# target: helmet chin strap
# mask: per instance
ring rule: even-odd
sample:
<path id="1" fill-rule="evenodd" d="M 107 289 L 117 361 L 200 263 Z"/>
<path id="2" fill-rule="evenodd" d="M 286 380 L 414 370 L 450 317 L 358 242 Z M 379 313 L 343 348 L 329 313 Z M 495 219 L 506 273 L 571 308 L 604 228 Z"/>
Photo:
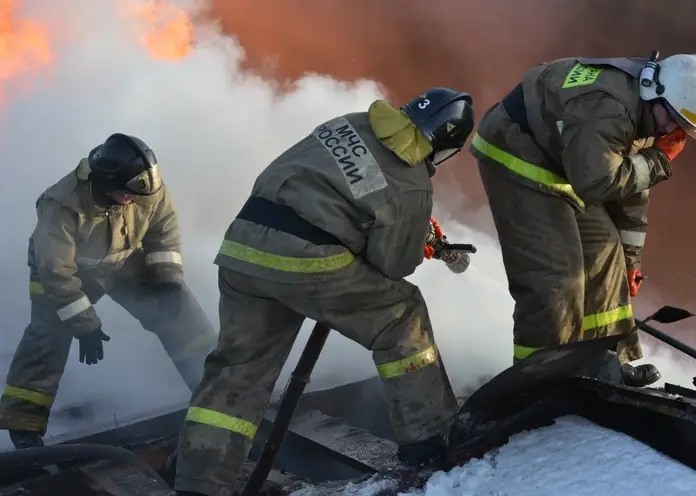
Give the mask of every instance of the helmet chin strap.
<path id="1" fill-rule="evenodd" d="M 424 161 L 427 170 L 429 175 L 429 177 L 433 177 L 437 171 L 437 166 L 435 165 L 430 157 L 426 157 Z"/>

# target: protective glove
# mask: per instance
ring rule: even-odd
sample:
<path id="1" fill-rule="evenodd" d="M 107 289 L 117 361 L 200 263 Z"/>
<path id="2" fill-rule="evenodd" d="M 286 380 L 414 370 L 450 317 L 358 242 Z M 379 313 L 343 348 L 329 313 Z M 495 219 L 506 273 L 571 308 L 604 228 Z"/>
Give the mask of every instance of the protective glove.
<path id="1" fill-rule="evenodd" d="M 428 234 L 427 234 L 424 247 L 424 258 L 428 259 L 432 259 L 435 254 L 435 249 L 445 238 L 444 234 L 438 222 L 432 217 L 431 217 L 430 221 Z"/>
<path id="2" fill-rule="evenodd" d="M 685 146 L 687 135 L 681 127 L 677 127 L 675 130 L 668 134 L 660 137 L 656 139 L 653 146 L 662 151 L 671 163 L 681 152 L 682 152 Z"/>
<path id="3" fill-rule="evenodd" d="M 441 260 L 445 262 L 450 271 L 457 274 L 460 274 L 466 271 L 470 263 L 470 256 L 467 252 L 459 250 L 451 250 L 445 249 L 440 252 L 439 257 Z"/>
<path id="4" fill-rule="evenodd" d="M 627 276 L 629 289 L 629 293 L 631 297 L 636 297 L 641 286 L 643 281 L 642 278 L 643 277 L 640 269 L 627 269 Z"/>
<path id="5" fill-rule="evenodd" d="M 110 337 L 103 332 L 101 326 L 99 328 L 83 336 L 79 336 L 79 362 L 89 364 L 87 365 L 95 364 L 104 358 L 103 347 L 102 341 L 109 341 Z"/>

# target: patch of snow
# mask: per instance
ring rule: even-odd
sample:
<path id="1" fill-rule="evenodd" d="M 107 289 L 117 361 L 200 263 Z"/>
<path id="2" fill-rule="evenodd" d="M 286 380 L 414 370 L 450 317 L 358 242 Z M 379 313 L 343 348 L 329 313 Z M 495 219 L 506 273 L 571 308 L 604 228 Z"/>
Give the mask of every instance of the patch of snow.
<path id="1" fill-rule="evenodd" d="M 670 458 L 648 446 L 626 435 L 599 426 L 581 417 L 569 416 L 557 419 L 554 425 L 513 436 L 508 444 L 480 459 L 473 460 L 463 466 L 452 469 L 449 473 L 437 472 L 429 480 L 424 491 L 408 493 L 403 496 L 481 496 L 485 495 L 504 496 L 575 496 L 603 494 L 645 496 L 661 494 L 678 495 L 693 495 L 696 487 L 696 471 Z"/>
<path id="2" fill-rule="evenodd" d="M 586 496 L 609 495 L 651 496 L 663 494 L 674 496 L 696 494 L 696 471 L 628 436 L 605 428 L 578 416 L 565 416 L 557 419 L 554 425 L 514 435 L 507 444 L 448 472 L 439 471 L 433 474 L 423 489 L 398 494 L 402 496 Z M 359 485 L 352 484 L 332 494 L 348 496 L 374 496 L 395 486 L 394 481 L 373 478 Z M 296 492 L 293 496 L 309 496 L 310 493 Z"/>

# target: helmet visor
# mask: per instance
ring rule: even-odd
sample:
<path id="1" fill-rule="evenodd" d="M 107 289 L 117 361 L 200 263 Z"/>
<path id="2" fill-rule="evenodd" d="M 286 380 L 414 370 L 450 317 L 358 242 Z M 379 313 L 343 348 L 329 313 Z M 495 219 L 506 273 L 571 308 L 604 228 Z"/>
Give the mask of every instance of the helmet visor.
<path id="1" fill-rule="evenodd" d="M 158 167 L 155 165 L 126 182 L 126 191 L 132 195 L 145 196 L 153 195 L 159 191 L 162 185 L 162 182 Z"/>
<path id="2" fill-rule="evenodd" d="M 664 102 L 666 107 L 672 118 L 691 138 L 696 138 L 696 126 L 686 119 L 681 113 L 676 111 L 668 102 Z"/>
<path id="3" fill-rule="evenodd" d="M 443 150 L 433 153 L 431 157 L 433 165 L 438 165 L 452 157 L 461 151 L 461 148 L 451 148 L 449 149 Z"/>

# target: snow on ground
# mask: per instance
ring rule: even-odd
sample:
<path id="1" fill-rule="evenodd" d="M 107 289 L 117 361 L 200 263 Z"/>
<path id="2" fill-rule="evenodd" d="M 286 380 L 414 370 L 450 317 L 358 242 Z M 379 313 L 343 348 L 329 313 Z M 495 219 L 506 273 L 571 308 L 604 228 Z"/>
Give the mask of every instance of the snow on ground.
<path id="1" fill-rule="evenodd" d="M 696 471 L 625 435 L 599 426 L 581 417 L 568 416 L 557 419 L 554 425 L 518 434 L 512 437 L 509 443 L 479 459 L 475 459 L 446 473 L 441 471 L 433 474 L 424 489 L 398 493 L 401 496 L 619 496 L 692 495 L 696 493 Z M 326 493 L 314 493 L 308 489 L 296 491 L 290 496 L 312 496 L 320 494 L 332 494 L 348 496 L 375 496 L 381 491 L 395 488 L 395 482 L 387 480 L 369 481 L 359 484 L 350 484 L 338 492 Z"/>

